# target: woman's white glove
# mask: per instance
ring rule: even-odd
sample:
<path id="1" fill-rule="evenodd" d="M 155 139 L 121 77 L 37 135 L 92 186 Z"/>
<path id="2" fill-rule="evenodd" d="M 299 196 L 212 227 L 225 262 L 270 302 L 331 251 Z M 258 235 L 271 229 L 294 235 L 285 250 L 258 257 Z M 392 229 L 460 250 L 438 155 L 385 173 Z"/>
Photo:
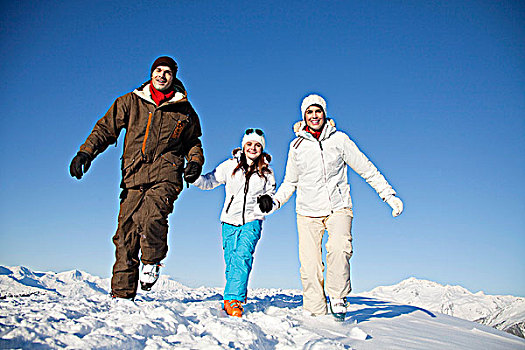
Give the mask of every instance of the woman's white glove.
<path id="1" fill-rule="evenodd" d="M 387 204 L 392 208 L 392 216 L 395 217 L 399 216 L 403 211 L 403 202 L 399 198 L 394 195 L 393 195 L 388 199 L 386 200 Z"/>

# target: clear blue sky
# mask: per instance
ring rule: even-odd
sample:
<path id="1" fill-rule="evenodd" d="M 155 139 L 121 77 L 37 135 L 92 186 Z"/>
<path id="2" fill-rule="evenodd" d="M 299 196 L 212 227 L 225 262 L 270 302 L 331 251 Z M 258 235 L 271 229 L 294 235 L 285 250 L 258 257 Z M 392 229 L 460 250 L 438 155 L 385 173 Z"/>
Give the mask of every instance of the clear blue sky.
<path id="1" fill-rule="evenodd" d="M 211 171 L 239 145 L 243 129 L 253 126 L 264 128 L 278 183 L 282 181 L 293 122 L 300 119 L 299 105 L 303 96 L 316 91 L 327 98 L 329 114 L 382 171 L 404 201 L 405 213 L 393 220 L 390 209 L 358 175 L 350 173 L 355 215 L 352 279 L 356 293 L 413 276 L 448 284 L 460 284 L 474 291 L 525 296 L 525 41 L 525 7 L 522 1 L 314 1 L 174 1 L 170 2 L 90 1 L 31 2 L 22 0 L 0 3 L 1 76 L 0 101 L 3 110 L 0 144 L 0 264 L 23 265 L 39 270 L 63 271 L 75 268 L 109 278 L 115 249 L 110 241 L 116 227 L 120 174 L 120 157 L 123 140 L 95 160 L 87 175 L 80 182 L 70 177 L 68 169 L 71 158 L 116 97 L 125 94 L 147 80 L 151 63 L 160 55 L 172 55 L 179 64 L 179 78 L 185 83 L 191 100 L 201 119 L 206 160 L 204 171 Z M 224 188 L 204 192 L 192 187 L 182 193 L 170 218 L 169 251 L 164 272 L 188 285 L 222 286 L 224 280 L 219 218 Z M 295 219 L 295 199 L 267 219 L 257 251 L 250 286 L 300 288 Z"/>

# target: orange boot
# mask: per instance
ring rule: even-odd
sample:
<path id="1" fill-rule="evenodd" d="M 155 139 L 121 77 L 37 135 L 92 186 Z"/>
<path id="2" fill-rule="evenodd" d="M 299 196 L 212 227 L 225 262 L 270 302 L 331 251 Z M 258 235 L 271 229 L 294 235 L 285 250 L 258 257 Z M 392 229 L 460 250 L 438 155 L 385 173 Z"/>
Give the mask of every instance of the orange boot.
<path id="1" fill-rule="evenodd" d="M 240 301 L 236 300 L 224 300 L 224 309 L 228 315 L 236 317 L 242 317 L 243 308 Z"/>

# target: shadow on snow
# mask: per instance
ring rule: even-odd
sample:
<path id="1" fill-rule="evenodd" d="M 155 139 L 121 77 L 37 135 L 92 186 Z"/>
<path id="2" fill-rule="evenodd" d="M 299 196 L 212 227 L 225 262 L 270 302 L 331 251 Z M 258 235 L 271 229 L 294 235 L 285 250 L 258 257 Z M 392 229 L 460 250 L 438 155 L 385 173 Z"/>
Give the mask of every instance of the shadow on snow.
<path id="1" fill-rule="evenodd" d="M 302 306 L 302 296 L 300 295 L 274 294 L 276 295 L 266 296 L 264 298 L 256 297 L 248 299 L 250 302 L 244 307 L 251 312 L 265 312 L 270 306 L 278 308 L 294 309 Z"/>
<path id="2" fill-rule="evenodd" d="M 365 307 L 353 311 L 347 312 L 347 317 L 351 317 L 359 323 L 368 321 L 375 318 L 392 318 L 418 311 L 422 311 L 431 317 L 436 317 L 432 312 L 415 306 L 395 304 L 390 302 L 382 301 L 370 298 L 360 297 L 346 297 L 350 305 L 364 305 Z"/>
<path id="3" fill-rule="evenodd" d="M 347 312 L 346 317 L 355 320 L 359 323 L 365 322 L 375 318 L 393 318 L 418 311 L 423 312 L 432 318 L 436 317 L 432 312 L 415 306 L 398 304 L 364 297 L 355 296 L 347 298 L 350 307 L 358 305 L 365 306 L 358 309 Z M 249 299 L 250 302 L 244 308 L 251 312 L 265 312 L 270 306 L 278 308 L 294 309 L 302 306 L 302 295 L 296 295 L 293 296 L 284 294 L 278 294 L 271 296 L 267 296 L 263 298 L 258 297 Z"/>
<path id="4" fill-rule="evenodd" d="M 377 300 L 377 299 L 355 296 L 347 297 L 349 304 L 349 309 L 356 305 L 363 306 L 355 310 L 347 312 L 346 317 L 355 320 L 359 323 L 381 318 L 393 318 L 419 311 L 423 312 L 432 318 L 437 317 L 432 312 L 415 306 L 398 304 L 386 301 Z M 295 309 L 302 306 L 302 295 L 290 295 L 282 293 L 263 297 L 253 297 L 248 299 L 248 303 L 245 306 L 245 310 L 249 312 L 266 312 L 269 307 L 273 307 L 283 309 Z M 204 298 L 187 298 L 180 301 L 184 303 L 193 302 L 222 301 L 222 295 L 218 293 Z"/>

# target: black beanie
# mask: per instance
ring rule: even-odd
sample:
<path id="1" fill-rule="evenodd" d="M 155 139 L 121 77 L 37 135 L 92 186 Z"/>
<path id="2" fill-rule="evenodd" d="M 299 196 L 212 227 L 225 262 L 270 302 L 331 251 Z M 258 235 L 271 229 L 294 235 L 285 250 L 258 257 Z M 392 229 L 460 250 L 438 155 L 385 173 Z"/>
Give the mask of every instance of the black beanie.
<path id="1" fill-rule="evenodd" d="M 150 76 L 156 68 L 157 67 L 163 65 L 163 66 L 167 66 L 172 70 L 174 77 L 176 74 L 178 69 L 178 65 L 177 64 L 171 57 L 165 56 L 161 56 L 155 60 L 151 67 Z"/>

